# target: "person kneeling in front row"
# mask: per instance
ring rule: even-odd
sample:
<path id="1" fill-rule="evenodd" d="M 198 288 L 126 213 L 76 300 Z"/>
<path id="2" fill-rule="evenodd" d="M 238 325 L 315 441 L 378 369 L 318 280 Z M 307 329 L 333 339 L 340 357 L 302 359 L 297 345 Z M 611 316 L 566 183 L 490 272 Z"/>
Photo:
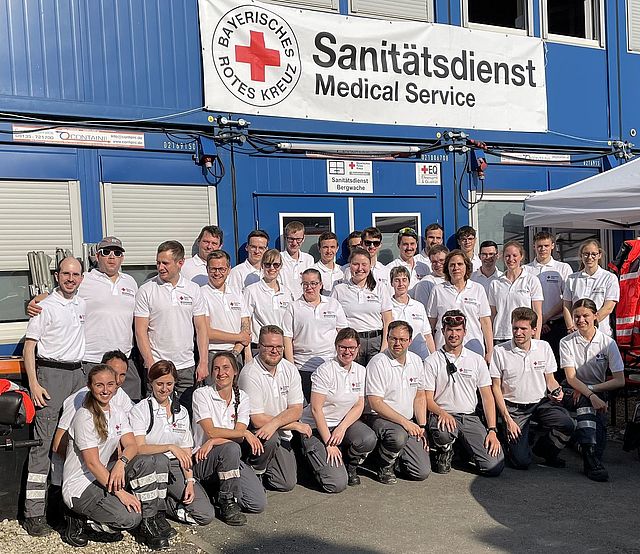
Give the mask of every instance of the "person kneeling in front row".
<path id="1" fill-rule="evenodd" d="M 504 468 L 504 457 L 497 437 L 495 404 L 491 389 L 491 380 L 487 366 L 483 357 L 463 347 L 466 325 L 466 316 L 460 310 L 451 310 L 443 314 L 441 326 L 445 342 L 444 347 L 435 352 L 425 360 L 425 387 L 429 420 L 428 426 L 434 461 L 433 470 L 438 473 L 450 472 L 455 445 L 462 456 L 475 464 L 478 474 L 486 476 L 498 476 Z M 488 429 L 475 412 L 477 405 L 477 390 L 481 397 Z"/>
<path id="2" fill-rule="evenodd" d="M 315 476 L 324 491 L 330 493 L 342 492 L 346 487 L 360 484 L 357 468 L 375 448 L 377 441 L 375 433 L 360 419 L 364 406 L 365 367 L 354 361 L 357 356 L 360 342 L 358 332 L 348 327 L 338 331 L 335 341 L 336 356 L 320 365 L 311 376 L 311 404 L 305 407 L 301 421 L 310 425 L 314 429 L 311 437 L 301 436 L 302 451 L 312 469 Z"/>
<path id="3" fill-rule="evenodd" d="M 387 339 L 389 346 L 386 350 L 374 356 L 367 366 L 366 394 L 371 410 L 365 420 L 376 434 L 379 442 L 375 455 L 376 468 L 379 481 L 384 484 L 396 484 L 395 470 L 414 480 L 425 480 L 430 472 L 427 438 L 425 434 L 426 414 L 426 404 L 423 379 L 423 363 L 419 356 L 408 351 L 413 332 L 412 327 L 404 321 L 395 321 L 389 324 Z"/>
<path id="4" fill-rule="evenodd" d="M 90 370 L 88 380 L 89 393 L 74 417 L 69 432 L 69 440 L 64 467 L 62 491 L 64 502 L 71 510 L 67 518 L 67 527 L 63 537 L 68 544 L 78 547 L 87 545 L 83 517 L 107 526 L 112 530 L 132 530 L 138 539 L 152 550 L 169 547 L 168 539 L 160 533 L 155 520 L 155 503 L 157 499 L 157 482 L 154 464 L 148 456 L 135 457 L 138 450 L 126 413 L 110 403 L 116 389 L 116 374 L 109 366 L 100 364 Z M 123 449 L 120 457 L 112 464 L 109 459 L 117 452 L 119 444 Z M 133 485 L 137 490 L 136 495 L 128 491 Z"/>

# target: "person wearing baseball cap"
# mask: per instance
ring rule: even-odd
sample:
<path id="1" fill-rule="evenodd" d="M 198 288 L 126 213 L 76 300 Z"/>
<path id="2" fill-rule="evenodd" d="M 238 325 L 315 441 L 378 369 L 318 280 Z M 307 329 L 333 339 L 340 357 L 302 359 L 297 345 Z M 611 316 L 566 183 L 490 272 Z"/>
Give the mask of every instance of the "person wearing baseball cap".
<path id="1" fill-rule="evenodd" d="M 122 388 L 134 402 L 142 397 L 140 375 L 131 357 L 133 345 L 133 315 L 135 304 L 135 297 L 138 287 L 133 277 L 121 271 L 125 250 L 122 241 L 114 236 L 105 236 L 98 242 L 96 255 L 97 267 L 86 273 L 77 293 L 86 303 L 86 320 L 85 327 L 86 347 L 83 359 L 83 370 L 87 375 L 92 367 L 100 363 L 105 352 L 118 349 L 127 355 L 129 368 Z M 30 317 L 36 315 L 42 311 L 37 304 L 42 298 L 37 296 L 28 306 L 27 313 Z"/>

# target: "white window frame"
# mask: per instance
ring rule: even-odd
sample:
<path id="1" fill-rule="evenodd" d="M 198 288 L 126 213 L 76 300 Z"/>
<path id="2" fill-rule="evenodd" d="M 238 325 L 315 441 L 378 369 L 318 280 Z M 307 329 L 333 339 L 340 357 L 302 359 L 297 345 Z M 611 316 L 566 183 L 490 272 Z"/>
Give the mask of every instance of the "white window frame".
<path id="1" fill-rule="evenodd" d="M 526 24 L 525 29 L 518 29 L 507 27 L 470 22 L 469 19 L 468 0 L 461 0 L 461 4 L 462 26 L 472 29 L 502 33 L 512 35 L 529 36 L 533 36 L 533 0 L 525 0 L 526 18 Z"/>
<path id="2" fill-rule="evenodd" d="M 426 5 L 426 19 L 413 19 L 405 17 L 394 16 L 393 14 L 378 13 L 365 9 L 354 7 L 354 0 L 349 0 L 349 15 L 371 18 L 400 21 L 409 21 L 426 22 L 430 23 L 434 22 L 435 15 L 434 8 L 434 0 L 423 0 Z M 389 6 L 393 6 L 393 2 L 389 2 Z"/>
<path id="3" fill-rule="evenodd" d="M 321 6 L 305 0 L 261 0 L 262 2 L 290 8 L 296 8 L 308 10 L 332 12 L 339 12 L 339 0 L 327 0 L 327 6 Z"/>
<path id="4" fill-rule="evenodd" d="M 541 29 L 542 38 L 547 41 L 586 47 L 601 48 L 605 48 L 605 29 L 604 0 L 586 0 L 592 3 L 597 2 L 597 7 L 598 19 L 597 23 L 598 37 L 594 38 L 584 38 L 574 37 L 549 33 L 548 28 L 548 15 L 547 4 L 549 0 L 540 0 L 540 7 Z M 585 23 L 585 29 L 589 23 L 594 23 L 589 21 L 594 10 L 589 10 L 588 19 Z"/>
<path id="5" fill-rule="evenodd" d="M 631 4 L 635 2 L 640 9 L 640 0 L 626 0 L 626 20 L 627 42 L 627 52 L 634 54 L 640 54 L 640 17 L 638 23 L 638 29 L 632 29 L 631 22 L 632 22 L 631 13 Z M 638 45 L 635 49 L 631 47 L 631 37 L 633 31 L 639 36 Z"/>
<path id="6" fill-rule="evenodd" d="M 80 182 L 76 180 L 61 181 L 61 183 L 67 183 L 69 191 L 69 200 L 71 225 L 72 254 L 77 257 L 81 257 L 83 250 L 83 226 L 81 205 Z M 21 321 L 17 322 L 0 323 L 0 345 L 16 344 L 24 337 L 26 330 L 28 321 Z M 46 187 L 47 182 L 26 180 L 21 182 L 32 184 L 41 184 Z M 19 271 L 29 271 L 20 269 Z"/>

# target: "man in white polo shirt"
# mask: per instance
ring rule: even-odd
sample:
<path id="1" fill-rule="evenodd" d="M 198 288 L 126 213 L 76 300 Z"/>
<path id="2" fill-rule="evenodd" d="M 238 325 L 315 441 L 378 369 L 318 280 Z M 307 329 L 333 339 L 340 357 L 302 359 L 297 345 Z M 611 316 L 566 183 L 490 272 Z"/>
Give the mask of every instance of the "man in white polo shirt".
<path id="1" fill-rule="evenodd" d="M 166 241 L 159 245 L 156 258 L 158 275 L 141 286 L 136 296 L 135 317 L 135 330 L 137 343 L 147 371 L 158 360 L 169 360 L 173 362 L 178 372 L 178 380 L 175 386 L 176 394 L 189 406 L 190 394 L 185 392 L 192 390 L 195 381 L 203 381 L 208 374 L 208 330 L 207 309 L 198 285 L 181 276 L 180 270 L 184 262 L 184 247 L 179 241 Z M 194 329 L 198 350 L 198 368 L 195 367 L 194 348 Z"/>
<path id="2" fill-rule="evenodd" d="M 415 256 L 416 260 L 425 264 L 427 268 L 431 271 L 431 264 L 429 252 L 432 247 L 438 245 L 443 245 L 444 241 L 444 228 L 438 223 L 430 223 L 425 229 L 424 236 L 425 244 L 424 249 Z"/>
<path id="3" fill-rule="evenodd" d="M 198 252 L 193 257 L 186 259 L 181 270 L 182 276 L 186 279 L 194 282 L 200 286 L 206 285 L 208 278 L 206 261 L 210 252 L 222 249 L 223 239 L 223 233 L 222 229 L 215 225 L 210 225 L 202 228 L 196 241 Z"/>
<path id="4" fill-rule="evenodd" d="M 418 282 L 430 273 L 430 267 L 423 262 L 417 259 L 416 255 L 418 248 L 418 242 L 419 238 L 417 233 L 414 229 L 408 228 L 403 228 L 398 232 L 397 243 L 399 250 L 400 256 L 385 266 L 390 272 L 394 267 L 403 266 L 408 270 L 410 275 L 409 288 L 410 292 L 415 287 Z"/>
<path id="5" fill-rule="evenodd" d="M 82 266 L 76 258 L 66 257 L 60 263 L 54 275 L 59 286 L 40 303 L 41 312 L 29 320 L 26 331 L 23 355 L 31 396 L 37 410 L 33 426 L 34 440 L 42 440 L 42 445 L 33 447 L 29 451 L 23 527 L 30 536 L 44 536 L 52 532 L 45 519 L 48 474 L 50 469 L 49 453 L 54 435 L 59 414 L 65 399 L 84 385 L 85 381 L 81 362 L 85 352 L 85 337 L 84 330 L 86 307 L 85 301 L 76 294 L 82 280 Z"/>
<path id="6" fill-rule="evenodd" d="M 98 243 L 96 257 L 98 266 L 85 274 L 78 290 L 78 296 L 86 301 L 85 337 L 86 345 L 83 361 L 83 370 L 86 376 L 91 368 L 100 362 L 105 352 L 116 349 L 122 351 L 129 359 L 127 376 L 122 388 L 134 402 L 142 398 L 142 385 L 138 369 L 131 355 L 133 347 L 133 314 L 135 306 L 135 295 L 139 287 L 133 277 L 121 271 L 125 250 L 121 241 L 114 236 L 106 236 Z M 41 295 L 30 302 L 26 312 L 30 316 L 38 315 L 41 309 L 38 302 L 47 296 Z"/>
<path id="7" fill-rule="evenodd" d="M 446 246 L 439 244 L 430 248 L 429 252 L 429 256 L 431 272 L 420 281 L 417 284 L 410 292 L 410 296 L 419 302 L 423 304 L 426 309 L 431 292 L 435 286 L 446 281 L 444 270 L 445 261 L 449 251 Z"/>
<path id="8" fill-rule="evenodd" d="M 263 254 L 268 250 L 269 236 L 264 230 L 255 230 L 250 232 L 247 238 L 247 244 L 245 248 L 248 254 L 247 259 L 242 263 L 235 266 L 231 271 L 227 281 L 228 286 L 237 290 L 243 293 L 247 286 L 258 282 L 261 278 L 261 262 Z"/>
<path id="9" fill-rule="evenodd" d="M 504 467 L 504 458 L 497 435 L 495 403 L 491 390 L 491 379 L 484 358 L 463 346 L 466 327 L 466 316 L 459 310 L 450 310 L 444 313 L 441 322 L 445 344 L 425 360 L 425 385 L 429 422 L 428 426 L 432 447 L 434 472 L 444 474 L 450 471 L 455 445 L 464 461 L 472 461 L 479 475 L 494 477 L 500 475 Z M 486 427 L 476 412 L 479 391 L 488 427 Z"/>
<path id="10" fill-rule="evenodd" d="M 278 326 L 268 325 L 261 329 L 259 337 L 259 354 L 241 370 L 238 386 L 249 395 L 251 410 L 250 419 L 255 435 L 264 442 L 264 452 L 259 455 L 254 455 L 244 442 L 246 462 L 253 467 L 257 475 L 262 477 L 263 482 L 268 488 L 278 491 L 286 492 L 293 489 L 297 480 L 297 469 L 295 456 L 291 446 L 292 431 L 296 431 L 310 437 L 312 433 L 310 426 L 299 421 L 302 414 L 304 400 L 300 376 L 296 367 L 283 358 L 284 346 L 283 332 Z"/>
<path id="11" fill-rule="evenodd" d="M 338 237 L 332 232 L 328 231 L 323 233 L 319 236 L 317 244 L 320 254 L 320 261 L 313 265 L 314 268 L 320 271 L 322 282 L 322 295 L 329 296 L 335 283 L 343 279 L 344 275 L 343 269 L 335 262 L 336 255 L 338 247 Z"/>
<path id="12" fill-rule="evenodd" d="M 303 271 L 313 266 L 315 262 L 313 256 L 300 250 L 305 237 L 305 231 L 303 223 L 296 221 L 291 221 L 284 227 L 284 233 L 285 249 L 281 252 L 283 265 L 280 274 L 281 283 L 290 290 L 295 300 L 302 295 L 301 279 L 301 275 Z"/>
<path id="13" fill-rule="evenodd" d="M 207 259 L 208 283 L 200 289 L 208 309 L 209 327 L 208 331 L 209 341 L 209 357 L 208 362 L 209 368 L 214 355 L 221 351 L 231 352 L 235 355 L 240 367 L 242 367 L 242 355 L 243 351 L 247 361 L 251 359 L 251 351 L 250 347 L 251 337 L 250 331 L 251 327 L 250 317 L 242 294 L 225 283 L 230 271 L 230 255 L 222 249 L 211 253 Z"/>
<path id="14" fill-rule="evenodd" d="M 498 245 L 493 241 L 488 240 L 482 242 L 479 249 L 480 253 L 481 267 L 473 272 L 470 279 L 480 284 L 484 287 L 486 293 L 488 294 L 490 285 L 492 281 L 502 276 L 504 273 L 497 269 L 496 264 L 499 258 Z"/>
<path id="15" fill-rule="evenodd" d="M 424 373 L 422 360 L 415 354 L 408 351 L 413 331 L 408 323 L 401 321 L 395 321 L 389 324 L 387 339 L 389 345 L 388 349 L 374 356 L 367 366 L 365 390 L 370 409 L 367 419 L 368 424 L 376 434 L 379 440 L 375 456 L 377 476 L 382 484 L 396 484 L 395 470 L 414 480 L 425 480 L 430 472 L 427 438 L 425 434 L 426 416 L 426 404 L 423 381 Z"/>
<path id="16" fill-rule="evenodd" d="M 544 298 L 542 306 L 543 321 L 542 322 L 541 339 L 549 343 L 557 361 L 559 358 L 559 342 L 567 333 L 566 327 L 563 316 L 563 303 L 562 296 L 566 279 L 574 272 L 569 264 L 555 260 L 552 256 L 555 246 L 555 239 L 550 233 L 543 231 L 537 233 L 534 237 L 534 244 L 536 255 L 535 259 L 526 266 L 529 271 L 538 277 L 543 291 Z"/>
<path id="17" fill-rule="evenodd" d="M 493 390 L 498 410 L 503 419 L 505 426 L 507 460 L 515 469 L 527 469 L 532 461 L 532 453 L 544 459 L 546 465 L 559 468 L 565 467 L 565 462 L 557 456 L 570 440 L 575 428 L 574 420 L 562 406 L 563 390 L 554 377 L 557 366 L 555 358 L 547 342 L 533 339 L 538 322 L 537 314 L 530 308 L 523 307 L 513 310 L 511 318 L 513 339 L 495 347 L 489 370 L 493 381 Z M 531 449 L 529 435 L 530 421 L 540 423 L 545 432 Z"/>

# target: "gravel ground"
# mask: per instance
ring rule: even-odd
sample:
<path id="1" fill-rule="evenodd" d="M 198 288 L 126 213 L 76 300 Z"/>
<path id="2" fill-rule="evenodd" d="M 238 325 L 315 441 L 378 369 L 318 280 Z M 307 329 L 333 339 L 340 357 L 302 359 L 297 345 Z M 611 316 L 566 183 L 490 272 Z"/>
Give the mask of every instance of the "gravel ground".
<path id="1" fill-rule="evenodd" d="M 58 533 L 39 538 L 29 536 L 17 521 L 4 519 L 0 524 L 0 551 L 4 554 L 24 554 L 28 552 L 35 552 L 44 554 L 65 553 L 76 550 L 64 543 Z M 152 552 L 147 548 L 138 544 L 130 534 L 124 533 L 125 538 L 118 543 L 106 544 L 90 542 L 88 546 L 77 550 L 83 554 L 135 554 L 143 552 Z M 193 542 L 198 540 L 198 531 L 195 527 L 176 526 L 179 534 L 171 540 L 171 549 L 162 552 L 192 554 L 203 553 Z"/>

